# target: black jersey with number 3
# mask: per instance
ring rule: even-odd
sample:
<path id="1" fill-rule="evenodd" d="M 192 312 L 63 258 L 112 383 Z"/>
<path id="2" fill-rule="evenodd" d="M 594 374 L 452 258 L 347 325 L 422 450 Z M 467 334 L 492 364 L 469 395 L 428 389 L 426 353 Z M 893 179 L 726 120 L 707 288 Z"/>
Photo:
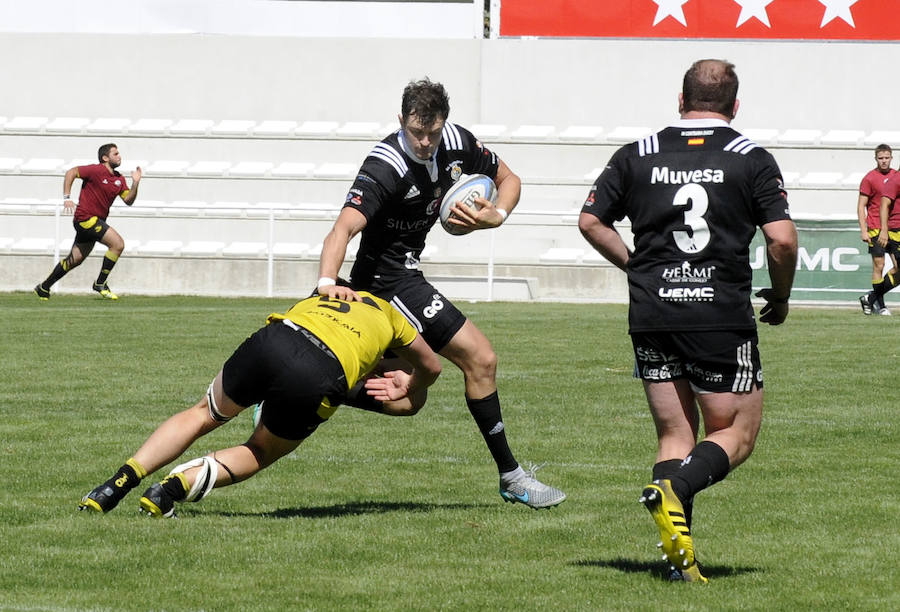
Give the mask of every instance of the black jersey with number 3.
<path id="1" fill-rule="evenodd" d="M 498 157 L 486 148 L 466 129 L 448 122 L 442 132 L 442 139 L 432 159 L 422 162 L 406 152 L 401 131 L 391 134 L 374 147 L 365 160 L 347 196 L 344 206 L 358 209 L 367 219 L 351 275 L 353 286 L 363 288 L 368 286 L 373 276 L 381 274 L 395 274 L 417 269 L 420 255 L 428 232 L 437 220 L 441 198 L 462 174 L 484 174 L 495 179 L 499 163 Z"/>
<path id="2" fill-rule="evenodd" d="M 755 321 L 750 299 L 752 272 L 749 262 L 749 245 L 758 226 L 790 217 L 781 173 L 772 155 L 730 127 L 725 121 L 712 119 L 683 120 L 655 134 L 620 148 L 594 183 L 583 209 L 610 226 L 628 216 L 634 236 L 634 253 L 628 262 L 630 332 L 755 328 Z"/>

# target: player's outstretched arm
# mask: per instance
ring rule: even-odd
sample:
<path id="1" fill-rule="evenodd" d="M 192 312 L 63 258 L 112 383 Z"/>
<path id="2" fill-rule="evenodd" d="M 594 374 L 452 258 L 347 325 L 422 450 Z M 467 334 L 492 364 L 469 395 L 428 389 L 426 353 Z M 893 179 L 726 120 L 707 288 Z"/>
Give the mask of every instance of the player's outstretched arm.
<path id="1" fill-rule="evenodd" d="M 336 282 L 342 264 L 346 255 L 346 250 L 350 240 L 366 226 L 367 221 L 364 215 L 355 209 L 345 207 L 341 211 L 332 229 L 325 237 L 320 257 L 319 278 L 317 285 L 319 294 L 334 298 L 352 301 L 360 301 L 360 297 L 349 287 L 338 286 Z"/>

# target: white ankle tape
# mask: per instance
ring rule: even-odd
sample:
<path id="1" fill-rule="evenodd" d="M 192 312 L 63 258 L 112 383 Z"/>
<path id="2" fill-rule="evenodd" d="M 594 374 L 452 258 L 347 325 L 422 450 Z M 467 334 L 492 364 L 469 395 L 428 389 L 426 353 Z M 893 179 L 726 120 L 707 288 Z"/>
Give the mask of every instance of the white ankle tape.
<path id="1" fill-rule="evenodd" d="M 198 502 L 202 499 L 215 487 L 218 471 L 218 464 L 212 457 L 204 456 L 177 466 L 171 470 L 170 474 L 174 474 L 195 467 L 201 467 L 199 472 L 186 496 L 185 501 L 194 502 Z"/>

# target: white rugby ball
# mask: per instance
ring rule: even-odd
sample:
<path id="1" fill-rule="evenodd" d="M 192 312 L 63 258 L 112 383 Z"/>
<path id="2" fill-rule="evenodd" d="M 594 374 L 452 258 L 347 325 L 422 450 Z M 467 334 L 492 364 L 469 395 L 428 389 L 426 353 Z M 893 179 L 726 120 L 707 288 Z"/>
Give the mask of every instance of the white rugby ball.
<path id="1" fill-rule="evenodd" d="M 439 212 L 440 222 L 443 228 L 450 234 L 459 235 L 466 232 L 461 227 L 450 223 L 451 209 L 456 202 L 473 210 L 477 211 L 478 207 L 474 201 L 478 196 L 495 204 L 497 196 L 497 188 L 491 178 L 482 174 L 467 175 L 463 174 L 451 187 L 444 196 L 441 203 Z"/>

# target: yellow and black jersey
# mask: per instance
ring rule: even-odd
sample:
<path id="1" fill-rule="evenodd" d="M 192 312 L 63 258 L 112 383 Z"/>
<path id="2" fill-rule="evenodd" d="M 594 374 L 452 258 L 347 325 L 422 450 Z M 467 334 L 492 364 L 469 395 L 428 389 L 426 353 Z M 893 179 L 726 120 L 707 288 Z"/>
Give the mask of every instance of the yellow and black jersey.
<path id="1" fill-rule="evenodd" d="M 407 320 L 386 301 L 367 292 L 358 292 L 363 301 L 347 301 L 320 296 L 314 296 L 300 301 L 284 314 L 272 313 L 267 319 L 267 323 L 287 319 L 311 332 L 331 349 L 343 367 L 349 389 L 362 377 L 374 368 L 385 350 L 408 345 L 415 339 L 417 333 Z"/>

